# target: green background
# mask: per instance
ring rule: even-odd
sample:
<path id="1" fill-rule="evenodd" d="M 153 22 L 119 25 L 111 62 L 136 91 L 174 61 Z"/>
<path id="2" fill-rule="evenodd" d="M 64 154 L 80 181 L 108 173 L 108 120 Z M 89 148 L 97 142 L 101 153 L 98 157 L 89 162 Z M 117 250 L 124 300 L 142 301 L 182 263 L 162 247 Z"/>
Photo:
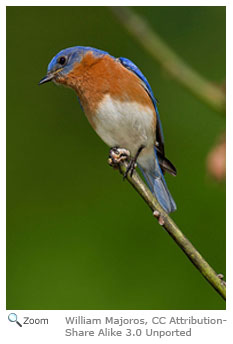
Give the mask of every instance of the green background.
<path id="1" fill-rule="evenodd" d="M 177 166 L 178 177 L 166 176 L 169 188 L 179 208 L 172 216 L 184 233 L 218 273 L 225 273 L 225 183 L 217 184 L 206 173 L 206 156 L 225 127 L 224 118 L 197 99 L 173 80 L 160 67 L 125 30 L 107 7 L 7 7 L 7 309 L 225 309 L 225 303 L 200 274 L 164 230 L 158 224 L 145 204 L 128 183 L 123 181 L 119 174 L 107 165 L 108 148 L 94 132 L 81 110 L 74 92 L 62 87 L 57 87 L 51 83 L 38 87 L 37 83 L 45 74 L 50 59 L 63 48 L 78 45 L 91 46 L 105 50 L 116 56 L 128 57 L 136 63 L 148 78 L 156 97 L 160 100 L 159 109 L 165 135 L 167 156 Z M 225 79 L 225 7 L 141 7 L 132 9 L 146 18 L 150 24 L 173 49 L 201 74 L 215 83 L 222 83 Z"/>

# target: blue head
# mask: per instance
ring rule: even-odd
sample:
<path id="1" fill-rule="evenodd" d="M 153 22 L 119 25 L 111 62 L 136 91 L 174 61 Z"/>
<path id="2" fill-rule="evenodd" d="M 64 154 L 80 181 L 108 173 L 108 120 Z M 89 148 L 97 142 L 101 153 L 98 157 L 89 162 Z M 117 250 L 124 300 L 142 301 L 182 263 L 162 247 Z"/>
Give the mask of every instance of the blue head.
<path id="1" fill-rule="evenodd" d="M 109 55 L 108 53 L 94 48 L 88 47 L 76 46 L 78 47 L 73 47 L 62 50 L 52 59 L 48 66 L 47 75 L 43 78 L 40 80 L 39 85 L 45 83 L 49 81 L 56 81 L 59 77 L 64 76 L 70 72 L 73 68 L 74 64 L 79 63 L 85 55 L 88 52 L 92 52 L 94 56 L 99 57 L 97 56 Z"/>

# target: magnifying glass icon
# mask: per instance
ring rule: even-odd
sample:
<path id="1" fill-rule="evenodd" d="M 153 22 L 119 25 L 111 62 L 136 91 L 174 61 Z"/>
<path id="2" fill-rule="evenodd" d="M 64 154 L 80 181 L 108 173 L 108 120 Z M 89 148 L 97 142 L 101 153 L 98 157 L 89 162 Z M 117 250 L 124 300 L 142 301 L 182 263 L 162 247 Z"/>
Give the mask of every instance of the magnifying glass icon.
<path id="1" fill-rule="evenodd" d="M 14 313 L 10 313 L 8 316 L 8 320 L 11 322 L 15 322 L 21 327 L 22 327 L 22 323 L 21 325 L 17 320 L 17 315 Z"/>

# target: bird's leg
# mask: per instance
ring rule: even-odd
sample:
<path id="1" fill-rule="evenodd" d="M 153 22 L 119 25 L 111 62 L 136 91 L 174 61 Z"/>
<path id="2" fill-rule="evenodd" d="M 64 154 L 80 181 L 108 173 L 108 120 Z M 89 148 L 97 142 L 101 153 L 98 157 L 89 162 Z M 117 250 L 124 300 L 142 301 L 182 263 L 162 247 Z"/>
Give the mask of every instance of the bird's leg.
<path id="1" fill-rule="evenodd" d="M 137 165 L 136 163 L 139 156 L 141 152 L 145 147 L 144 145 L 141 145 L 138 150 L 136 154 L 130 161 L 126 171 L 124 174 L 123 178 L 124 180 L 127 176 L 129 172 L 130 173 L 130 177 L 132 177 L 134 171 Z"/>
<path id="2" fill-rule="evenodd" d="M 123 161 L 128 160 L 130 156 L 130 152 L 127 150 L 123 148 L 116 147 L 112 147 L 109 152 L 109 157 L 108 161 L 109 165 L 113 166 L 114 167 L 118 167 L 119 164 Z"/>
<path id="3" fill-rule="evenodd" d="M 125 173 L 124 174 L 123 178 L 124 180 L 127 176 L 129 172 L 131 177 L 132 177 L 134 170 L 135 169 L 137 165 L 136 163 L 139 156 L 141 152 L 145 147 L 144 145 L 141 145 L 138 150 L 136 154 L 133 158 L 130 159 L 130 152 L 126 149 L 117 147 L 113 147 L 110 149 L 108 163 L 113 167 L 118 167 L 119 164 L 123 161 L 129 161 L 129 164 Z"/>

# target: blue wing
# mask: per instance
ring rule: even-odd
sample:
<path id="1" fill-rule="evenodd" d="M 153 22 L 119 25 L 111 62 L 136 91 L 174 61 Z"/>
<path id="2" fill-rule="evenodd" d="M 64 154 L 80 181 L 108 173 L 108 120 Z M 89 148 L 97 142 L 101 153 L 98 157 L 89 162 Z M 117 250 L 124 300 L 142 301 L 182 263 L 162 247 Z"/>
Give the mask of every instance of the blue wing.
<path id="1" fill-rule="evenodd" d="M 151 99 L 155 108 L 157 118 L 156 135 L 156 141 L 157 141 L 159 145 L 159 149 L 161 152 L 163 156 L 164 154 L 164 138 L 162 126 L 157 106 L 157 101 L 154 95 L 150 85 L 146 78 L 140 70 L 133 62 L 126 58 L 122 57 L 118 58 L 118 59 L 124 67 L 128 69 L 137 75 L 141 80 L 144 87 Z"/>
<path id="2" fill-rule="evenodd" d="M 152 90 L 146 78 L 138 68 L 133 62 L 126 58 L 121 58 L 118 59 L 124 67 L 136 74 L 138 78 L 142 81 L 142 85 L 147 92 L 151 99 L 153 103 L 155 110 L 157 118 L 156 135 L 156 141 L 159 143 L 154 148 L 155 157 L 154 164 L 152 169 L 147 170 L 139 166 L 152 192 L 156 197 L 160 204 L 167 213 L 172 212 L 176 210 L 176 205 L 167 187 L 163 174 L 165 169 L 175 176 L 176 170 L 169 160 L 165 158 L 164 154 L 164 139 L 161 121 L 160 118 L 157 106 L 157 102 Z"/>

